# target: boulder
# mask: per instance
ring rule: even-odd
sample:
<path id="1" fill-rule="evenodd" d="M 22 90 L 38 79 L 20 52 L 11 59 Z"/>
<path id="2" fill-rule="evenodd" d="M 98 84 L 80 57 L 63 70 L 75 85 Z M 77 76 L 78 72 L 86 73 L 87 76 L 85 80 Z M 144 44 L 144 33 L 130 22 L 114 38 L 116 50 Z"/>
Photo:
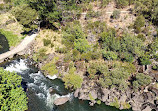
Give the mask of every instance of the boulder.
<path id="1" fill-rule="evenodd" d="M 97 91 L 93 90 L 91 91 L 90 92 L 90 93 L 93 98 L 93 99 L 97 99 Z"/>
<path id="2" fill-rule="evenodd" d="M 55 92 L 55 91 L 51 86 L 49 89 L 49 92 L 52 96 Z"/>
<path id="3" fill-rule="evenodd" d="M 56 105 L 61 105 L 67 102 L 68 100 L 69 102 L 69 97 L 62 97 L 57 99 L 54 101 L 55 106 Z"/>
<path id="4" fill-rule="evenodd" d="M 79 95 L 79 89 L 77 89 L 74 94 L 74 97 L 78 97 Z"/>
<path id="5" fill-rule="evenodd" d="M 151 111 L 152 109 L 151 110 L 150 106 L 147 106 L 146 108 L 141 111 Z"/>

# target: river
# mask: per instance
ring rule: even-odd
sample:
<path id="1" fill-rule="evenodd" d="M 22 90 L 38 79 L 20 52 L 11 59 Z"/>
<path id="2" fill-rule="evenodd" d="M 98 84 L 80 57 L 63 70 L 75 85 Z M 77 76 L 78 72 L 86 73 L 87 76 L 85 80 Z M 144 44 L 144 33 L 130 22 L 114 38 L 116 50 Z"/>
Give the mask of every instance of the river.
<path id="1" fill-rule="evenodd" d="M 94 106 L 93 107 L 89 106 L 88 101 L 83 101 L 78 99 L 73 96 L 73 92 L 71 92 L 64 88 L 64 84 L 61 80 L 57 79 L 54 75 L 53 79 L 46 78 L 39 70 L 32 65 L 30 65 L 30 60 L 26 59 L 22 59 L 18 58 L 2 65 L 0 66 L 4 67 L 5 70 L 13 72 L 14 71 L 15 72 L 22 77 L 23 80 L 22 85 L 25 91 L 27 88 L 27 94 L 29 103 L 28 104 L 29 108 L 28 111 L 120 111 L 120 110 L 113 107 L 107 106 L 105 104 L 97 105 L 97 104 Z M 70 97 L 70 101 L 69 101 L 63 105 L 59 106 L 54 106 L 53 103 L 54 100 L 61 97 L 63 97 L 66 96 Z M 49 88 L 53 88 L 55 91 L 56 92 L 52 95 L 49 94 Z M 123 110 L 126 111 L 132 111 L 130 110 Z"/>

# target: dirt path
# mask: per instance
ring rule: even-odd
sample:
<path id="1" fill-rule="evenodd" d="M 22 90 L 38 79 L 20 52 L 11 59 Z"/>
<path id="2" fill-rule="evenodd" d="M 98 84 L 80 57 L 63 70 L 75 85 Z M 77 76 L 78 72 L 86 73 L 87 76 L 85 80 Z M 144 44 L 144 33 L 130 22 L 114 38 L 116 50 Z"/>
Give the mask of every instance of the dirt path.
<path id="1" fill-rule="evenodd" d="M 2 61 L 6 58 L 10 57 L 22 51 L 27 48 L 28 45 L 34 40 L 37 35 L 38 34 L 33 34 L 30 36 L 26 36 L 22 42 L 16 47 L 10 51 L 6 52 L 2 54 L 0 54 L 0 61 Z"/>

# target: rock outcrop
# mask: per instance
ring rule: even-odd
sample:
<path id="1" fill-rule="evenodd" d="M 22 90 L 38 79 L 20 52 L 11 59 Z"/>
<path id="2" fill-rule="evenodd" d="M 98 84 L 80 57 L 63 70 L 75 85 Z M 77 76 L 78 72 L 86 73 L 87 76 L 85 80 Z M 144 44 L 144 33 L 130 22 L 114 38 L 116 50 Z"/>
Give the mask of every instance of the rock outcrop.
<path id="1" fill-rule="evenodd" d="M 113 89 L 111 89 L 101 88 L 94 83 L 92 85 L 92 82 L 90 81 L 85 80 L 83 83 L 82 88 L 76 90 L 74 94 L 75 97 L 77 97 L 82 100 L 90 100 L 89 104 L 91 105 L 89 106 L 93 106 L 96 102 L 95 100 L 99 99 L 107 105 L 111 105 L 111 103 L 117 102 L 119 105 L 119 109 L 126 109 L 126 108 L 131 106 L 133 111 L 150 111 L 152 109 L 156 109 L 154 110 L 158 111 L 157 96 L 158 98 L 158 89 L 150 87 L 147 87 L 147 91 L 138 92 L 134 92 L 129 88 L 125 91 L 120 91 Z"/>
<path id="2" fill-rule="evenodd" d="M 63 97 L 56 99 L 54 102 L 54 104 L 58 106 L 59 105 L 61 105 L 69 101 L 69 97 Z"/>

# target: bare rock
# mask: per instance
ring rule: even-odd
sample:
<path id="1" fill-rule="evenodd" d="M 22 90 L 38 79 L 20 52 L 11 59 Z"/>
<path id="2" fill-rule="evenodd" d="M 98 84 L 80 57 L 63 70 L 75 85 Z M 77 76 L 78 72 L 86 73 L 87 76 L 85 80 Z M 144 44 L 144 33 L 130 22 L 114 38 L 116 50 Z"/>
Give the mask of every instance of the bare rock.
<path id="1" fill-rule="evenodd" d="M 74 97 L 78 97 L 79 95 L 79 91 L 81 90 L 77 89 L 74 94 Z"/>
<path id="2" fill-rule="evenodd" d="M 97 92 L 95 90 L 91 90 L 93 91 L 90 91 L 90 93 L 93 98 L 93 99 L 97 99 Z"/>
<path id="3" fill-rule="evenodd" d="M 56 105 L 61 105 L 67 102 L 68 100 L 69 102 L 69 97 L 62 97 L 57 99 L 54 101 L 55 106 Z"/>
<path id="4" fill-rule="evenodd" d="M 147 106 L 146 108 L 141 111 L 151 111 L 152 109 L 151 110 L 150 106 Z"/>

